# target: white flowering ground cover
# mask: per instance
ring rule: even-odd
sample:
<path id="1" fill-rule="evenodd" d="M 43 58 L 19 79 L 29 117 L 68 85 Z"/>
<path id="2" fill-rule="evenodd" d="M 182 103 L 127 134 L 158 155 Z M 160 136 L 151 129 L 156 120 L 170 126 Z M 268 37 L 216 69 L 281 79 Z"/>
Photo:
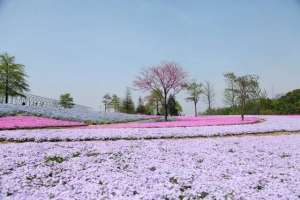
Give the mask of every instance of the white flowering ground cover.
<path id="1" fill-rule="evenodd" d="M 12 115 L 18 113 L 23 113 L 41 116 L 53 118 L 58 119 L 70 120 L 81 121 L 87 121 L 101 123 L 106 123 L 134 121 L 145 119 L 145 116 L 139 115 L 133 115 L 121 113 L 106 113 L 98 112 L 92 109 L 84 109 L 80 107 L 75 107 L 70 109 L 66 109 L 57 107 L 48 107 L 28 106 L 8 104 L 0 104 L 0 116 L 7 115 Z"/>
<path id="2" fill-rule="evenodd" d="M 43 142 L 48 141 L 77 141 L 100 140 L 136 139 L 151 139 L 174 138 L 199 137 L 221 136 L 230 135 L 255 134 L 260 133 L 273 132 L 290 131 L 288 132 L 300 131 L 300 116 L 259 116 L 264 121 L 255 124 L 239 125 L 213 126 L 189 127 L 163 128 L 125 128 L 121 129 L 95 128 L 85 128 L 63 129 L 27 130 L 5 131 L 0 131 L 0 141 L 14 141 L 18 142 L 27 141 Z"/>
<path id="3" fill-rule="evenodd" d="M 12 143 L 0 145 L 0 199 L 7 200 L 33 200 L 58 199 L 62 200 L 75 199 L 81 200 L 98 199 L 126 199 L 130 200 L 141 199 L 154 200 L 165 199 L 210 199 L 255 200 L 259 199 L 270 200 L 298 200 L 300 196 L 300 135 L 258 136 L 251 136 L 235 137 L 161 140 L 105 141 L 81 142 L 37 143 Z"/>

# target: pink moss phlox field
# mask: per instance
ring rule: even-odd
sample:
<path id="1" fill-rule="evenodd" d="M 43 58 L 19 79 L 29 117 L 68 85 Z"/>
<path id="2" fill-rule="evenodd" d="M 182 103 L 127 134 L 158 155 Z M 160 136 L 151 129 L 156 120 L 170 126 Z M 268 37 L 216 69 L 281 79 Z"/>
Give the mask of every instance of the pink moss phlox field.
<path id="1" fill-rule="evenodd" d="M 162 122 L 158 122 L 130 123 L 112 124 L 108 125 L 96 126 L 99 128 L 156 128 L 187 127 L 211 126 L 230 125 L 235 125 L 250 124 L 258 122 L 260 120 L 256 117 L 246 117 L 244 121 L 242 121 L 240 116 L 203 116 L 201 117 L 177 117 L 175 121 Z"/>
<path id="2" fill-rule="evenodd" d="M 299 200 L 300 190 L 300 172 L 299 168 L 300 158 L 299 148 L 300 140 L 300 134 L 292 135 L 270 136 L 254 136 L 199 139 L 169 140 L 147 140 L 127 141 L 123 140 L 115 141 L 92 142 L 30 143 L 32 142 L 17 144 L 13 143 L 0 145 L 0 199 L 7 200 L 87 200 L 91 199 L 144 200 L 181 199 L 226 200 Z"/>
<path id="3" fill-rule="evenodd" d="M 1 117 L 0 120 L 0 129 L 4 129 L 33 128 L 37 128 L 54 127 L 58 127 L 75 126 L 79 126 L 83 125 L 82 123 L 78 122 L 69 121 L 52 119 L 43 117 L 29 116 L 11 116 L 7 117 Z"/>
<path id="4" fill-rule="evenodd" d="M 300 117 L 278 116 L 257 116 L 261 121 L 260 123 L 237 125 L 211 126 L 189 127 L 178 127 L 156 128 L 98 128 L 98 126 L 88 126 L 85 128 L 80 127 L 78 128 L 54 129 L 32 130 L 9 130 L 0 132 L 0 141 L 34 141 L 38 142 L 55 141 L 79 141 L 102 140 L 136 139 L 182 138 L 185 137 L 209 137 L 220 136 L 237 135 L 265 133 L 276 132 L 300 132 Z"/>

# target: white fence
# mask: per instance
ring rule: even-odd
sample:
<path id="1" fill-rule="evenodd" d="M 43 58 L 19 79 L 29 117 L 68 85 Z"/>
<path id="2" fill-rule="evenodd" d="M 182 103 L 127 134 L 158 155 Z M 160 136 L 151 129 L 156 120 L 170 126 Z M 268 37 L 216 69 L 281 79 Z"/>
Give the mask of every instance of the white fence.
<path id="1" fill-rule="evenodd" d="M 19 96 L 11 97 L 11 95 L 8 99 L 8 104 L 21 105 L 35 107 L 46 107 L 61 108 L 61 107 L 58 100 L 44 97 L 39 96 L 31 94 L 26 94 L 23 96 Z M 93 109 L 87 106 L 85 106 L 76 104 L 75 103 L 74 108 L 85 110 L 93 110 Z M 0 103 L 3 104 L 5 103 L 5 97 L 0 97 Z"/>

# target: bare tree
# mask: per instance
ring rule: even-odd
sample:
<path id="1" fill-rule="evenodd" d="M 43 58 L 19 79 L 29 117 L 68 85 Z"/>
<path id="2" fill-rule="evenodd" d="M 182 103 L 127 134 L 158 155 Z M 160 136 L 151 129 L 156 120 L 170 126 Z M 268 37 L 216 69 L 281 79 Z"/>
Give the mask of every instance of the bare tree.
<path id="1" fill-rule="evenodd" d="M 159 64 L 160 65 L 148 68 L 141 72 L 141 73 L 134 82 L 134 85 L 141 90 L 147 91 L 152 92 L 150 91 L 155 91 L 159 92 L 159 93 L 162 98 L 165 114 L 164 112 L 166 122 L 168 118 L 168 106 L 167 101 L 170 95 L 174 95 L 182 90 L 186 82 L 187 75 L 179 65 L 173 62 L 167 62 Z"/>
<path id="2" fill-rule="evenodd" d="M 231 73 L 225 73 L 224 76 L 226 84 L 227 85 L 224 94 L 224 99 L 225 103 L 231 107 L 236 107 L 237 102 L 236 101 L 235 84 L 236 75 L 234 73 L 230 72 Z"/>
<path id="3" fill-rule="evenodd" d="M 203 94 L 204 94 L 206 102 L 208 106 L 208 107 L 209 112 L 212 108 L 212 106 L 215 100 L 215 94 L 213 85 L 208 81 L 205 81 L 204 86 Z"/>
<path id="4" fill-rule="evenodd" d="M 198 114 L 197 105 L 200 99 L 200 96 L 203 92 L 203 85 L 201 83 L 197 83 L 194 79 L 191 83 L 186 84 L 186 86 L 185 87 L 189 95 L 186 99 L 188 101 L 190 101 L 194 103 L 194 108 L 195 116 L 199 115 Z"/>

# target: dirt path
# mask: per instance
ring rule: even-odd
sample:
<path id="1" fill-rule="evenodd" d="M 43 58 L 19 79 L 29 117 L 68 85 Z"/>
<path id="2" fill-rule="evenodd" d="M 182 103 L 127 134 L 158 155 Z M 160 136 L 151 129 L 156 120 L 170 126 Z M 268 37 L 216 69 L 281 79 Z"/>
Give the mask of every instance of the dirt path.
<path id="1" fill-rule="evenodd" d="M 295 131 L 291 132 L 291 131 L 286 132 L 283 131 L 279 132 L 274 132 L 256 133 L 252 133 L 236 135 L 232 134 L 233 135 L 217 136 L 176 136 L 172 137 L 168 136 L 156 137 L 134 138 L 121 138 L 101 139 L 97 139 L 67 140 L 63 140 L 57 141 L 53 140 L 47 141 L 40 141 L 35 143 L 54 142 L 54 143 L 63 142 L 82 142 L 97 141 L 101 142 L 102 141 L 111 141 L 126 140 L 130 141 L 145 140 L 175 140 L 196 139 L 206 139 L 219 138 L 217 139 L 226 138 L 230 138 L 237 137 L 235 138 L 250 137 L 261 137 L 272 136 L 277 137 L 275 136 L 290 135 L 299 135 L 300 137 L 300 131 Z M 29 141 L 24 140 L 22 141 L 0 141 L 0 144 L 19 143 L 34 142 L 36 141 L 27 140 Z"/>

